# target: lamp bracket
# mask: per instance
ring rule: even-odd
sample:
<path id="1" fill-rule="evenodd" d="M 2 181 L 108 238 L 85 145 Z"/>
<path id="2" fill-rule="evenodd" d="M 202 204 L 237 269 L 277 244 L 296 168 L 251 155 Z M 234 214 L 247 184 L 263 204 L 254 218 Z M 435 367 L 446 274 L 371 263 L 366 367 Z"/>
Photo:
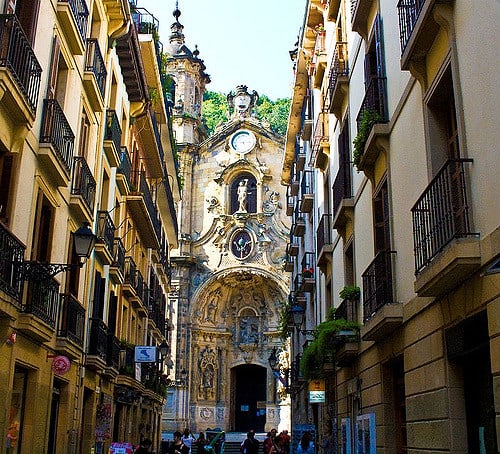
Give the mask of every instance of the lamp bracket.
<path id="1" fill-rule="evenodd" d="M 24 280 L 30 279 L 36 281 L 41 281 L 54 276 L 62 272 L 73 270 L 83 267 L 83 262 L 78 263 L 64 264 L 59 264 L 45 263 L 34 261 L 25 261 L 22 265 L 22 272 Z"/>

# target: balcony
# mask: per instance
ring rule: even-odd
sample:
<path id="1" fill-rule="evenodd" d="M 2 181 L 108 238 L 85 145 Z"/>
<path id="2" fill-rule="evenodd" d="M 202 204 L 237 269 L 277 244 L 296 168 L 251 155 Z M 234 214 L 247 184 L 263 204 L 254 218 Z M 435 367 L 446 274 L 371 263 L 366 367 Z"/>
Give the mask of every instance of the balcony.
<path id="1" fill-rule="evenodd" d="M 375 12 L 377 7 L 377 2 L 370 0 L 351 0 L 351 18 L 352 30 L 359 33 L 365 41 L 367 41 L 370 27 L 369 26 L 368 19 L 375 16 Z"/>
<path id="2" fill-rule="evenodd" d="M 311 161 L 315 167 L 321 170 L 326 170 L 328 164 L 330 144 L 329 142 L 328 123 L 328 116 L 325 112 L 321 112 L 317 120 L 314 131 Z"/>
<path id="3" fill-rule="evenodd" d="M 294 212 L 295 208 L 295 204 L 296 196 L 294 196 L 290 195 L 290 186 L 288 186 L 287 189 L 287 195 L 286 214 L 288 216 L 292 216 Z"/>
<path id="4" fill-rule="evenodd" d="M 74 55 L 82 55 L 84 52 L 85 46 L 84 48 L 89 13 L 85 0 L 58 0 L 57 5 L 57 15 L 71 51 Z"/>
<path id="5" fill-rule="evenodd" d="M 333 250 L 332 214 L 323 214 L 318 225 L 316 236 L 317 265 L 324 273 L 326 270 L 327 264 L 331 262 L 331 253 Z"/>
<path id="6" fill-rule="evenodd" d="M 38 157 L 43 169 L 48 172 L 58 186 L 67 186 L 70 179 L 70 175 L 73 159 L 75 137 L 67 120 L 62 109 L 56 99 L 45 99 L 43 104 L 42 125 Z"/>
<path id="7" fill-rule="evenodd" d="M 73 295 L 69 294 L 61 294 L 61 302 L 59 322 L 59 327 L 57 332 L 56 345 L 56 349 L 61 353 L 73 359 L 79 359 L 83 352 L 85 328 L 85 309 Z"/>
<path id="8" fill-rule="evenodd" d="M 298 137 L 297 137 L 295 145 L 295 157 L 296 169 L 299 171 L 305 170 L 304 169 L 306 158 L 306 154 L 303 146 L 300 146 L 300 143 Z"/>
<path id="9" fill-rule="evenodd" d="M 300 204 L 299 209 L 302 213 L 311 213 L 314 203 L 314 186 L 313 188 L 314 179 L 313 170 L 307 170 L 302 173 Z"/>
<path id="10" fill-rule="evenodd" d="M 337 42 L 329 73 L 328 90 L 327 89 L 329 103 L 327 103 L 330 113 L 334 113 L 338 120 L 342 119 L 343 104 L 347 98 L 348 93 L 349 81 L 348 50 L 348 42 Z"/>
<path id="11" fill-rule="evenodd" d="M 478 234 L 471 231 L 471 215 L 469 209 L 469 197 L 465 165 L 473 161 L 470 159 L 448 160 L 429 184 L 412 209 L 416 280 L 414 285 L 416 293 L 420 296 L 438 296 L 447 292 L 458 285 L 466 278 L 479 269 L 481 262 L 481 254 Z"/>
<path id="12" fill-rule="evenodd" d="M 337 17 L 339 10 L 341 2 L 341 0 L 329 0 L 328 4 L 327 15 L 329 21 L 333 21 L 335 22 L 337 21 Z"/>
<path id="13" fill-rule="evenodd" d="M 296 163 L 294 162 L 292 166 L 292 170 L 289 188 L 290 188 L 290 195 L 293 196 L 297 196 L 299 191 L 300 185 L 300 172 L 298 171 Z"/>
<path id="14" fill-rule="evenodd" d="M 297 256 L 299 251 L 299 245 L 297 242 L 291 241 L 287 246 L 287 253 L 291 256 Z"/>
<path id="15" fill-rule="evenodd" d="M 106 324 L 102 319 L 92 317 L 94 318 L 90 318 L 90 332 L 87 353 L 85 362 L 85 366 L 90 369 L 96 371 L 104 371 L 107 366 L 108 338 L 108 329 Z"/>
<path id="16" fill-rule="evenodd" d="M 300 237 L 304 236 L 306 227 L 306 223 L 304 217 L 300 216 L 296 218 L 292 224 L 292 228 L 291 229 L 293 236 Z"/>
<path id="17" fill-rule="evenodd" d="M 335 357 L 336 361 L 339 366 L 346 366 L 351 364 L 354 359 L 358 356 L 359 348 L 359 332 L 356 332 L 356 334 L 352 336 L 344 336 L 341 343 L 336 346 L 336 350 Z M 359 298 L 357 299 L 344 299 L 335 311 L 335 319 L 342 319 L 351 322 L 358 323 L 358 316 Z"/>
<path id="18" fill-rule="evenodd" d="M 97 230 L 96 235 L 97 237 L 94 250 L 103 265 L 110 265 L 114 262 L 115 231 L 115 227 L 112 219 L 107 211 L 97 211 Z"/>
<path id="19" fill-rule="evenodd" d="M 304 292 L 309 293 L 313 292 L 315 287 L 315 274 L 316 264 L 314 254 L 313 252 L 305 252 L 301 263 L 301 267 L 300 291 Z"/>
<path id="20" fill-rule="evenodd" d="M 92 220 L 95 200 L 96 182 L 84 157 L 78 156 L 73 157 L 73 172 L 71 186 L 70 206 L 74 209 L 78 216 L 89 222 Z"/>
<path id="21" fill-rule="evenodd" d="M 125 268 L 125 256 L 126 252 L 122 242 L 120 238 L 114 238 L 113 243 L 113 259 L 109 269 L 109 273 L 111 278 L 118 284 L 122 284 L 124 280 Z"/>
<path id="22" fill-rule="evenodd" d="M 117 170 L 116 177 L 116 181 L 118 188 L 123 195 L 127 195 L 129 193 L 131 182 L 131 172 L 132 167 L 128 151 L 126 147 L 122 146 L 121 149 L 120 160 L 120 164 Z"/>
<path id="23" fill-rule="evenodd" d="M 392 262 L 395 252 L 391 251 L 381 251 L 376 255 L 374 259 L 362 275 L 363 283 L 363 320 L 364 324 L 361 331 L 363 340 L 370 340 L 377 341 L 383 339 L 401 325 L 403 318 L 402 304 L 398 303 L 393 300 L 393 282 L 392 271 L 393 267 Z"/>
<path id="24" fill-rule="evenodd" d="M 137 277 L 137 268 L 135 262 L 132 257 L 126 255 L 124 265 L 124 282 L 122 288 L 123 293 L 130 298 L 137 298 L 137 290 L 138 286 Z"/>
<path id="25" fill-rule="evenodd" d="M 368 177 L 373 177 L 374 167 L 376 162 L 380 155 L 386 154 L 388 150 L 388 138 L 390 131 L 387 123 L 388 119 L 387 100 L 386 77 L 373 77 L 369 83 L 360 109 L 357 118 L 357 136 L 354 141 L 358 141 L 361 136 L 366 136 L 364 143 L 361 143 L 358 150 L 355 144 L 355 149 L 353 155 L 353 160 L 359 171 L 363 171 Z"/>
<path id="26" fill-rule="evenodd" d="M 136 124 L 142 146 L 141 149 L 144 155 L 144 163 L 151 178 L 164 178 L 163 164 L 165 157 L 155 113 L 150 107 L 145 114 L 136 118 Z"/>
<path id="27" fill-rule="evenodd" d="M 104 110 L 104 93 L 107 74 L 103 57 L 97 39 L 89 38 L 87 41 L 87 46 L 85 60 L 85 68 L 83 78 L 83 84 L 91 106 L 94 111 L 101 112 Z"/>
<path id="28" fill-rule="evenodd" d="M 107 336 L 106 368 L 105 374 L 110 377 L 115 378 L 118 376 L 120 367 L 120 358 L 121 344 L 119 339 L 112 333 L 108 331 Z"/>
<path id="29" fill-rule="evenodd" d="M 0 222 L 0 249 L 2 252 L 0 255 L 0 290 L 9 296 L 6 298 L 4 294 L 0 300 L 0 306 L 1 312 L 9 314 L 13 308 L 19 310 L 23 291 L 23 286 L 24 282 L 22 276 L 20 264 L 24 261 L 25 245 L 14 236 L 7 228 L 4 224 Z M 11 314 L 14 318 L 14 313 Z"/>
<path id="30" fill-rule="evenodd" d="M 440 29 L 440 25 L 435 18 L 439 16 L 440 20 L 449 15 L 445 12 L 453 2 L 453 0 L 400 0 L 397 5 L 399 18 L 400 41 L 401 53 L 401 69 L 410 71 L 415 78 L 425 80 L 425 65 L 421 64 L 426 58 Z"/>
<path id="31" fill-rule="evenodd" d="M 160 245 L 161 231 L 160 222 L 156 206 L 153 201 L 150 188 L 143 172 L 137 172 L 132 175 L 132 185 L 136 187 L 136 191 L 132 190 L 126 198 L 127 203 L 127 207 L 133 219 L 135 226 L 140 233 L 145 247 L 149 248 L 158 249 Z"/>
<path id="32" fill-rule="evenodd" d="M 28 285 L 26 300 L 18 319 L 17 329 L 40 342 L 49 342 L 53 338 L 56 327 L 56 323 L 59 306 L 59 282 L 52 278 L 48 270 L 45 277 L 42 276 L 43 268 L 39 269 L 37 279 L 29 280 Z"/>
<path id="33" fill-rule="evenodd" d="M 333 220 L 332 227 L 338 231 L 343 236 L 345 232 L 345 227 L 348 222 L 353 219 L 354 201 L 352 190 L 352 164 L 349 162 L 342 162 L 337 173 L 332 189 L 333 197 Z"/>
<path id="34" fill-rule="evenodd" d="M 300 135 L 302 140 L 306 141 L 310 140 L 312 132 L 313 121 L 312 108 L 312 96 L 310 90 L 308 90 L 303 103 L 301 114 L 301 123 L 302 127 Z"/>
<path id="35" fill-rule="evenodd" d="M 24 137 L 33 125 L 37 107 L 41 78 L 42 69 L 28 40 L 25 35 L 19 22 L 15 15 L 0 15 L 0 106 L 9 114 L 9 118 L 17 125 L 25 126 Z"/>
<path id="36" fill-rule="evenodd" d="M 119 121 L 115 111 L 113 110 L 108 110 L 106 114 L 106 124 L 103 147 L 110 166 L 113 167 L 118 167 L 121 162 L 121 141 L 122 133 Z"/>

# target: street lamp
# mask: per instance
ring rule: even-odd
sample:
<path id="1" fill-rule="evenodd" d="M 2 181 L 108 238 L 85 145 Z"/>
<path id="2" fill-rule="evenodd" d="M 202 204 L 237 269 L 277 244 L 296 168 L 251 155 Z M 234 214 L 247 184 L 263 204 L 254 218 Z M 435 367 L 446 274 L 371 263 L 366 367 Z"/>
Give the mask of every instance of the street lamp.
<path id="1" fill-rule="evenodd" d="M 62 272 L 82 267 L 85 261 L 89 258 L 95 243 L 96 238 L 89 226 L 89 222 L 84 222 L 83 225 L 72 234 L 73 240 L 73 250 L 79 259 L 79 263 L 66 263 L 62 264 L 50 263 L 46 263 L 35 261 L 24 261 L 22 264 L 22 273 L 23 279 L 33 278 L 35 280 L 43 280 L 48 277 L 52 277 Z"/>
<path id="2" fill-rule="evenodd" d="M 305 310 L 301 305 L 297 304 L 296 304 L 291 307 L 290 311 L 292 316 L 294 326 L 299 327 L 303 324 L 305 312 Z"/>

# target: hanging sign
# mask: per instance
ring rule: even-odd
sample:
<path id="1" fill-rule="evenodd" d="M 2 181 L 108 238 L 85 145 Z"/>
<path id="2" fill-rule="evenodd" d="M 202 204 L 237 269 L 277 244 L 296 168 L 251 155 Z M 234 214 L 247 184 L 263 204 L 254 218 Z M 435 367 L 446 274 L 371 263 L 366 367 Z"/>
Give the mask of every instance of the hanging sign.
<path id="1" fill-rule="evenodd" d="M 63 375 L 67 373 L 70 369 L 71 365 L 71 361 L 65 356 L 62 355 L 58 355 L 53 358 L 52 367 L 53 372 L 57 375 Z"/>
<path id="2" fill-rule="evenodd" d="M 309 381 L 309 403 L 325 403 L 325 380 L 316 379 Z"/>
<path id="3" fill-rule="evenodd" d="M 135 349 L 135 359 L 134 357 L 135 362 L 157 362 L 157 346 L 136 346 Z"/>

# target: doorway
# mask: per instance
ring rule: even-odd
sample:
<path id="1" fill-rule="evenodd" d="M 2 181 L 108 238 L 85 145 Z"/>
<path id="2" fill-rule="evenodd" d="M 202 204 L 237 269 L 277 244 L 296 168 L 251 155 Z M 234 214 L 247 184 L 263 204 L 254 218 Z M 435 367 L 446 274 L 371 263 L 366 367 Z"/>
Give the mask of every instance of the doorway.
<path id="1" fill-rule="evenodd" d="M 232 407 L 234 410 L 234 430 L 238 432 L 248 432 L 251 428 L 257 432 L 264 432 L 266 417 L 266 410 L 267 372 L 265 368 L 255 365 L 244 365 L 233 368 L 232 373 L 232 381 L 234 392 L 234 401 Z"/>

